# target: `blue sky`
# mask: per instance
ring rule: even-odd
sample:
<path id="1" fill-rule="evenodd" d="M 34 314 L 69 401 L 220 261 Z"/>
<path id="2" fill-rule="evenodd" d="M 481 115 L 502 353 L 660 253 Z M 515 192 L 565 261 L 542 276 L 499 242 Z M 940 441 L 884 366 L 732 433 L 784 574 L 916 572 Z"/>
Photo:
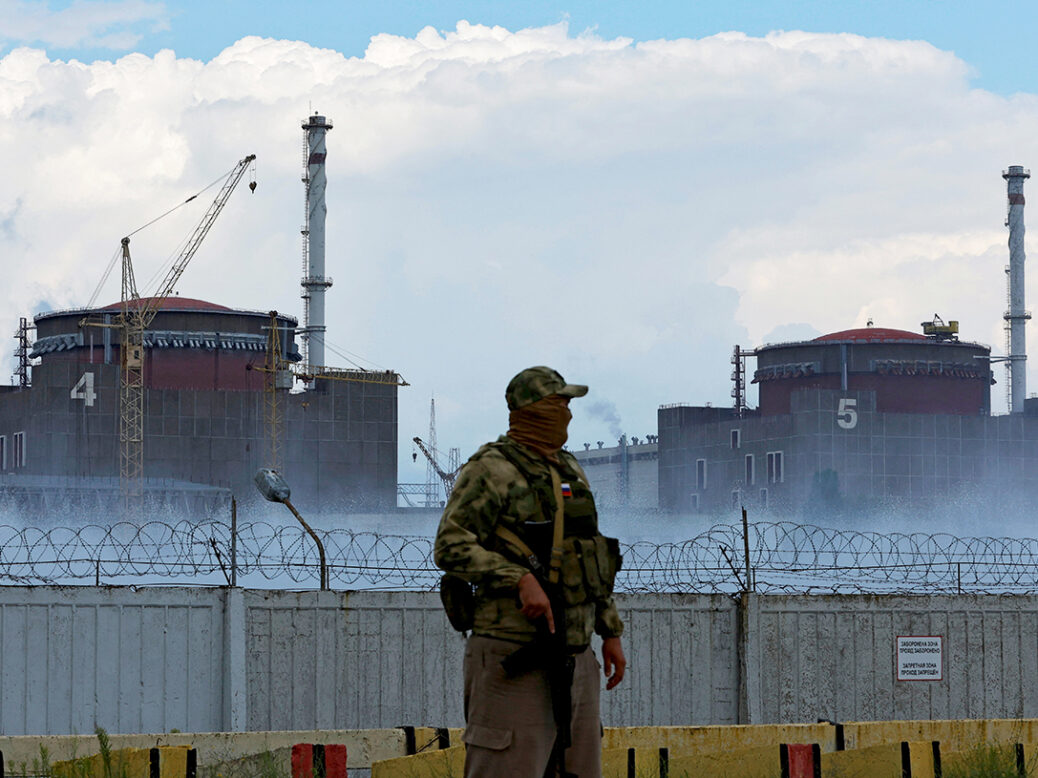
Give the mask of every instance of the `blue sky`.
<path id="1" fill-rule="evenodd" d="M 1010 0 L 995 4 L 958 0 L 755 0 L 673 0 L 669 2 L 594 2 L 590 0 L 536 0 L 484 2 L 437 0 L 426 2 L 312 0 L 304 3 L 239 0 L 181 0 L 165 3 L 134 0 L 99 4 L 125 8 L 126 17 L 144 17 L 124 27 L 140 37 L 131 49 L 151 55 L 163 48 L 173 48 L 178 56 L 209 60 L 233 42 L 247 35 L 302 40 L 316 47 L 331 48 L 350 56 L 361 56 L 371 36 L 381 32 L 411 37 L 426 25 L 452 30 L 458 20 L 516 29 L 549 25 L 567 19 L 574 34 L 590 28 L 603 38 L 629 37 L 637 41 L 661 38 L 702 37 L 733 29 L 757 37 L 774 30 L 798 30 L 928 41 L 940 49 L 951 51 L 974 67 L 974 85 L 1004 95 L 1020 91 L 1036 91 L 1035 31 L 1038 27 L 1038 3 Z M 13 43 L 43 45 L 53 57 L 109 60 L 127 49 L 119 47 L 50 44 L 40 36 L 5 40 L 8 47 Z M 0 2 L 0 7 L 45 7 L 57 14 L 77 3 L 57 0 L 50 2 Z M 110 29 L 123 29 L 124 23 L 113 21 Z M 0 24 L 0 41 L 7 34 Z"/>

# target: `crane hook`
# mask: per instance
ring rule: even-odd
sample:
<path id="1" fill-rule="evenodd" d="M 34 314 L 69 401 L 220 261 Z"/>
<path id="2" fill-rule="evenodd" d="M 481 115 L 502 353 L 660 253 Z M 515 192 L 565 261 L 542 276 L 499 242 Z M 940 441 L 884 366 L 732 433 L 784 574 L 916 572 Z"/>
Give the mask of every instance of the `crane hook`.
<path id="1" fill-rule="evenodd" d="M 257 182 L 253 180 L 249 182 L 249 188 L 251 192 L 254 192 L 257 186 Z"/>

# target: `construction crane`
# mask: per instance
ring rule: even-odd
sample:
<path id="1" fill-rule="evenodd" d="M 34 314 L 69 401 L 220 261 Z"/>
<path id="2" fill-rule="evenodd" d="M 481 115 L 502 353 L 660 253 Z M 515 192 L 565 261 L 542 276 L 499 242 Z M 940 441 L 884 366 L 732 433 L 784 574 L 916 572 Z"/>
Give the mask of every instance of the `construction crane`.
<path id="1" fill-rule="evenodd" d="M 265 415 L 268 449 L 268 468 L 282 473 L 281 443 L 283 428 L 282 402 L 278 390 L 290 390 L 295 380 L 311 385 L 317 380 L 327 380 L 402 386 L 410 385 L 400 375 L 392 371 L 373 371 L 299 365 L 285 358 L 277 311 L 270 311 L 269 316 L 267 348 L 263 366 L 251 365 L 247 369 L 255 369 L 265 373 Z"/>
<path id="2" fill-rule="evenodd" d="M 250 154 L 240 161 L 228 174 L 218 194 L 190 236 L 181 252 L 174 261 L 154 295 L 142 299 L 137 287 L 130 251 L 130 236 L 122 238 L 122 284 L 120 313 L 112 325 L 82 320 L 80 326 L 110 326 L 121 331 L 120 351 L 121 363 L 120 414 L 120 481 L 125 508 L 129 509 L 131 502 L 142 495 L 143 459 L 144 373 L 145 351 L 144 335 L 165 300 L 170 294 L 244 174 L 256 157 Z M 255 180 L 250 182 L 250 190 L 255 191 Z M 196 194 L 180 205 L 196 199 Z"/>
<path id="3" fill-rule="evenodd" d="M 451 449 L 450 453 L 448 470 L 444 470 L 437 461 L 433 453 L 426 445 L 421 438 L 416 436 L 413 441 L 427 459 L 437 475 L 442 481 L 446 498 L 449 498 L 459 471 L 461 466 L 456 461 L 461 458 L 458 454 L 458 449 Z"/>

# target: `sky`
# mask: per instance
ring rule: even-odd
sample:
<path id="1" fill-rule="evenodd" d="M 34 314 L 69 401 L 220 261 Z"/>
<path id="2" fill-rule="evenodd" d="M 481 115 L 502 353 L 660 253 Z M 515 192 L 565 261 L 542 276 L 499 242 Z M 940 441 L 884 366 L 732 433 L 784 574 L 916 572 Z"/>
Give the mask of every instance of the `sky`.
<path id="1" fill-rule="evenodd" d="M 459 447 L 464 458 L 508 425 L 502 392 L 512 375 L 530 364 L 549 364 L 592 391 L 574 404 L 569 448 L 655 433 L 658 405 L 676 402 L 730 404 L 731 348 L 810 337 L 866 324 L 914 330 L 935 314 L 960 321 L 961 337 L 1004 351 L 1006 166 L 1038 160 L 1038 74 L 1031 37 L 1038 9 L 1022 2 L 1000 4 L 998 15 L 963 2 L 379 2 L 283 4 L 213 0 L 209 2 L 0 2 L 0 332 L 14 333 L 19 316 L 88 304 L 121 237 L 213 182 L 249 152 L 257 154 L 255 193 L 239 188 L 179 283 L 178 293 L 243 308 L 301 314 L 301 120 L 316 109 L 335 124 L 328 138 L 328 361 L 397 370 L 409 383 L 399 394 L 400 481 L 424 481 L 424 463 L 412 464 L 411 437 L 428 435 L 430 400 L 435 397 L 439 448 Z M 206 197 L 132 238 L 138 280 L 154 276 L 201 216 Z M 116 272 L 95 298 L 102 305 L 120 297 Z M 992 407 L 1005 410 L 1002 370 Z M 1038 390 L 1038 369 L 1032 359 L 1028 387 Z M 1032 271 L 1027 299 L 1038 294 Z"/>

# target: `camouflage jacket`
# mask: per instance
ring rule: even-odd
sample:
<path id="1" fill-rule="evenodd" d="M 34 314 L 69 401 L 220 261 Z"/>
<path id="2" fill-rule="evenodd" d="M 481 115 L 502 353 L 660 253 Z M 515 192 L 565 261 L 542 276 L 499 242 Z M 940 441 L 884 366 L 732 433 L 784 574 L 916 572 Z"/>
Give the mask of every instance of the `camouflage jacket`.
<path id="1" fill-rule="evenodd" d="M 536 634 L 536 625 L 521 613 L 517 589 L 520 578 L 531 570 L 521 553 L 494 532 L 499 523 L 535 548 L 528 526 L 551 527 L 555 516 L 555 497 L 547 460 L 503 435 L 495 442 L 482 446 L 462 468 L 440 521 L 435 542 L 434 561 L 442 569 L 476 585 L 475 634 L 529 643 Z M 617 542 L 598 533 L 597 514 L 586 476 L 573 455 L 561 450 L 557 467 L 563 486 L 565 540 L 561 572 L 562 594 L 566 604 L 568 646 L 588 645 L 593 631 L 604 637 L 618 636 L 624 631 L 612 595 L 613 580 L 620 564 Z"/>

